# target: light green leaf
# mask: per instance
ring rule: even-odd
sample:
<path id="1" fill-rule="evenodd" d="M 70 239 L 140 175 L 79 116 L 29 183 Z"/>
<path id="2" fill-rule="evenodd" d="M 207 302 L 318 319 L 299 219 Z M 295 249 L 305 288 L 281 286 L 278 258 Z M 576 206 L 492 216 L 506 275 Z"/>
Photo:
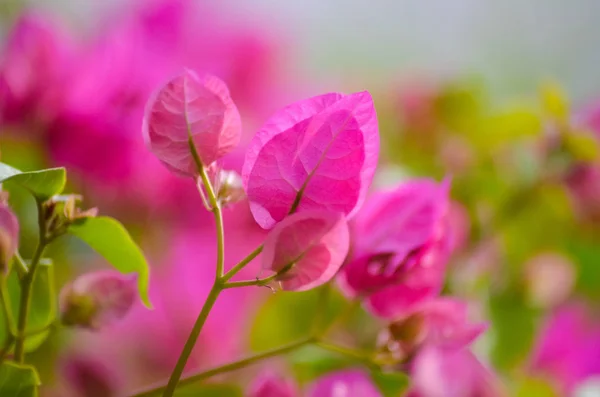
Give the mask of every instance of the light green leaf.
<path id="1" fill-rule="evenodd" d="M 116 269 L 124 274 L 137 273 L 138 277 L 138 287 L 140 296 L 144 304 L 149 308 L 152 306 L 150 302 L 148 290 L 149 284 L 149 268 L 146 260 L 142 252 L 121 223 L 110 217 L 91 217 L 84 219 L 80 222 L 74 224 L 69 227 L 69 232 L 84 241 L 92 248 L 101 255 Z"/>
<path id="2" fill-rule="evenodd" d="M 404 391 L 409 387 L 409 377 L 405 373 L 399 372 L 387 372 L 375 371 L 371 373 L 371 377 L 382 393 L 384 397 L 394 397 L 401 396 Z"/>
<path id="3" fill-rule="evenodd" d="M 598 158 L 599 149 L 597 140 L 592 133 L 585 131 L 570 133 L 565 136 L 565 145 L 570 154 L 577 160 L 588 161 L 592 161 Z"/>
<path id="4" fill-rule="evenodd" d="M 517 388 L 516 397 L 558 397 L 559 395 L 554 389 L 548 381 L 540 378 L 527 378 L 522 380 L 519 384 Z"/>
<path id="5" fill-rule="evenodd" d="M 0 396 L 21 397 L 38 397 L 38 387 L 41 383 L 38 375 L 34 367 L 31 366 L 19 365 L 15 363 L 5 362 L 0 367 Z"/>
<path id="6" fill-rule="evenodd" d="M 46 330 L 54 321 L 56 317 L 56 295 L 54 289 L 54 277 L 53 268 L 50 263 L 40 263 L 33 282 L 31 296 L 31 304 L 27 324 L 26 333 L 35 333 L 25 339 L 25 351 L 30 352 L 34 351 L 42 345 L 49 335 L 50 331 Z M 7 288 L 14 320 L 16 321 L 19 310 L 21 287 L 17 276 L 15 272 L 12 272 L 7 281 Z M 7 336 L 6 334 L 7 328 L 5 324 L 6 319 L 0 315 L 0 342 L 6 340 Z"/>
<path id="7" fill-rule="evenodd" d="M 9 182 L 15 183 L 27 189 L 37 198 L 41 200 L 46 200 L 53 196 L 62 192 L 66 184 L 66 170 L 63 168 L 53 168 L 36 171 L 23 172 L 4 163 L 0 163 L 0 183 Z"/>

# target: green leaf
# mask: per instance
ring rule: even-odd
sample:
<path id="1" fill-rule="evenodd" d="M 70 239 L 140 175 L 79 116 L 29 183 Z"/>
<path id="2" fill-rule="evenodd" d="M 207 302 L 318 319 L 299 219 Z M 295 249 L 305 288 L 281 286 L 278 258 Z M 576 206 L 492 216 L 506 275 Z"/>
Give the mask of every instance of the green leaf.
<path id="1" fill-rule="evenodd" d="M 31 366 L 19 365 L 15 363 L 5 362 L 0 366 L 0 396 L 21 397 L 38 397 L 38 387 L 41 383 L 38 375 L 34 367 Z"/>
<path id="2" fill-rule="evenodd" d="M 56 295 L 54 289 L 54 274 L 52 265 L 48 263 L 40 263 L 38 268 L 32 285 L 31 298 L 31 304 L 27 324 L 26 333 L 35 333 L 25 339 L 25 352 L 31 352 L 37 350 L 47 338 L 50 333 L 49 327 L 54 321 L 56 317 Z M 15 272 L 12 272 L 7 281 L 7 287 L 13 315 L 15 322 L 19 313 L 20 297 L 21 290 L 19 280 Z M 2 315 L 0 318 L 0 341 L 6 340 L 7 336 L 6 334 L 7 328 L 5 323 L 6 319 Z"/>
<path id="3" fill-rule="evenodd" d="M 405 373 L 399 372 L 390 372 L 372 371 L 371 376 L 374 383 L 378 386 L 384 397 L 394 397 L 401 396 L 404 391 L 409 387 L 409 377 Z"/>
<path id="4" fill-rule="evenodd" d="M 587 161 L 592 161 L 598 158 L 599 149 L 597 141 L 592 132 L 582 131 L 580 132 L 570 133 L 565 136 L 565 140 L 564 142 L 567 150 L 576 160 Z"/>
<path id="5" fill-rule="evenodd" d="M 250 345 L 253 350 L 258 351 L 279 347 L 284 344 L 291 343 L 303 338 L 310 334 L 317 311 L 317 306 L 322 304 L 321 300 L 321 289 L 327 286 L 323 286 L 312 290 L 301 292 L 279 292 L 270 296 L 259 310 L 254 318 L 250 333 Z M 344 298 L 339 294 L 332 291 L 329 297 L 328 303 L 323 314 L 323 320 L 329 322 L 344 304 Z"/>
<path id="6" fill-rule="evenodd" d="M 350 361 L 346 358 L 341 356 L 314 346 L 307 346 L 296 351 L 289 355 L 292 371 L 295 379 L 302 384 L 308 383 L 328 373 L 348 367 L 357 364 L 353 361 Z"/>
<path id="7" fill-rule="evenodd" d="M 526 378 L 520 382 L 517 388 L 516 397 L 558 397 L 559 395 L 554 389 L 550 383 L 546 380 L 537 378 Z"/>
<path id="8" fill-rule="evenodd" d="M 84 241 L 92 248 L 106 259 L 111 265 L 119 271 L 125 274 L 134 273 L 138 273 L 138 287 L 140 296 L 143 302 L 148 308 L 152 307 L 149 297 L 148 289 L 149 281 L 149 268 L 146 260 L 142 252 L 121 223 L 110 217 L 90 217 L 70 226 L 69 232 Z"/>
<path id="9" fill-rule="evenodd" d="M 0 163 L 0 183 L 9 182 L 15 183 L 30 191 L 35 197 L 43 201 L 48 199 L 53 196 L 62 192 L 66 184 L 66 172 L 65 168 L 53 168 L 36 171 L 23 172 L 4 163 Z"/>

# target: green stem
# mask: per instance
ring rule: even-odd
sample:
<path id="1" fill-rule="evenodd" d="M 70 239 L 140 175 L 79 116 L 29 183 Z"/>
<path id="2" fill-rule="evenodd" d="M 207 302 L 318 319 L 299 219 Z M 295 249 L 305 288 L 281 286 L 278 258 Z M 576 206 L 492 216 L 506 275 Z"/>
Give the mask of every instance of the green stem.
<path id="1" fill-rule="evenodd" d="M 351 358 L 360 362 L 372 369 L 378 369 L 377 363 L 374 363 L 371 357 L 367 352 L 363 352 L 342 346 L 336 345 L 325 341 L 317 340 L 315 343 L 315 345 L 323 349 Z"/>
<path id="2" fill-rule="evenodd" d="M 215 219 L 217 240 L 217 254 L 216 277 L 218 278 L 222 277 L 224 270 L 224 233 L 223 218 L 221 209 L 208 175 L 205 168 L 203 167 L 201 163 L 197 163 L 197 164 L 203 184 L 206 190 L 211 210 Z"/>
<path id="3" fill-rule="evenodd" d="M 229 280 L 241 270 L 261 253 L 264 247 L 263 245 L 260 245 L 246 257 L 233 267 L 224 275 L 223 274 L 222 280 L 225 282 Z"/>
<path id="4" fill-rule="evenodd" d="M 313 342 L 313 339 L 309 338 L 261 353 L 227 364 L 204 371 L 187 377 L 178 382 L 180 386 L 196 383 L 214 376 L 224 373 L 241 369 L 254 364 L 266 359 L 286 354 L 305 346 Z M 159 385 L 130 396 L 133 397 L 150 397 L 165 390 L 165 386 Z"/>
<path id="5" fill-rule="evenodd" d="M 214 304 L 222 290 L 221 284 L 217 281 L 216 281 L 209 294 L 196 321 L 174 369 L 171 375 L 167 385 L 164 389 L 163 397 L 172 397 L 183 373 L 184 369 L 196 343 L 202 329 Z"/>
<path id="6" fill-rule="evenodd" d="M 23 363 L 24 359 L 24 347 L 26 336 L 26 329 L 31 303 L 31 292 L 33 283 L 39 262 L 42 256 L 47 243 L 45 216 L 42 203 L 37 201 L 38 211 L 39 240 L 27 273 L 21 281 L 21 290 L 16 340 L 15 353 L 15 360 L 19 363 Z"/>
<path id="7" fill-rule="evenodd" d="M 232 282 L 228 282 L 223 285 L 225 289 L 242 287 L 251 286 L 264 286 L 268 284 L 268 283 L 272 281 L 280 275 L 278 272 L 268 277 L 261 279 L 249 280 Z"/>
<path id="8" fill-rule="evenodd" d="M 20 281 L 24 278 L 28 271 L 28 267 L 24 260 L 18 252 L 16 252 L 14 256 L 14 262 L 17 266 L 15 267 L 18 274 Z"/>

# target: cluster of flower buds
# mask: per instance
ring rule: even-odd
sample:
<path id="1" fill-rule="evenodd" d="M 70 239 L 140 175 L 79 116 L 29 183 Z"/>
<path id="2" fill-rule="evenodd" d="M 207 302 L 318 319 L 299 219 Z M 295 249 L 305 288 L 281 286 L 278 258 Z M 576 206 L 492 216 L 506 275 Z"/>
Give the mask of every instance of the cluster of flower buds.
<path id="1" fill-rule="evenodd" d="M 43 213 L 45 217 L 46 233 L 46 238 L 50 240 L 55 238 L 65 233 L 70 225 L 86 218 L 96 217 L 98 213 L 97 207 L 85 210 L 80 209 L 77 204 L 82 200 L 82 196 L 73 194 L 67 195 L 58 195 L 43 203 Z"/>

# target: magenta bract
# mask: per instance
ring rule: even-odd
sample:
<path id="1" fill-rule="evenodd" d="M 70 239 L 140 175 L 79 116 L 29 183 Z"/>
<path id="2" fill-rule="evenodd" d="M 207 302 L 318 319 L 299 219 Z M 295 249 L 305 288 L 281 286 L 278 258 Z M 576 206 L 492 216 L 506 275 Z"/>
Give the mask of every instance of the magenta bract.
<path id="1" fill-rule="evenodd" d="M 375 386 L 367 374 L 360 370 L 344 370 L 329 374 L 317 380 L 314 384 L 309 387 L 307 397 L 381 397 L 382 395 Z"/>
<path id="2" fill-rule="evenodd" d="M 370 307 L 375 314 L 385 317 L 400 316 L 410 310 L 411 306 L 438 294 L 442 286 L 445 265 L 449 254 L 451 241 L 446 217 L 448 209 L 448 183 L 438 184 L 429 180 L 415 180 L 401 185 L 394 189 L 375 194 L 358 215 L 354 227 L 356 237 L 354 243 L 354 259 L 344 267 L 340 280 L 340 284 L 348 295 L 355 296 L 359 295 L 367 297 Z"/>
<path id="3" fill-rule="evenodd" d="M 457 299 L 449 298 L 439 298 L 433 301 L 425 303 L 419 311 L 424 320 L 424 344 L 433 345 L 448 348 L 462 348 L 468 345 L 484 332 L 487 327 L 485 323 L 479 323 L 473 324 L 468 321 L 467 308 L 467 304 Z"/>
<path id="4" fill-rule="evenodd" d="M 224 82 L 214 76 L 206 74 L 199 75 L 189 69 L 168 82 L 149 103 L 146 112 L 143 128 L 146 141 L 149 148 L 165 165 L 175 172 L 188 176 L 197 175 L 198 171 L 188 142 L 191 139 L 203 165 L 207 166 L 231 151 L 239 142 L 241 134 L 241 120 L 237 109 Z"/>
<path id="5" fill-rule="evenodd" d="M 8 206 L 7 204 L 0 202 L 0 271 L 7 274 L 9 267 L 10 261 L 15 254 L 18 248 L 19 234 L 19 223 L 17 218 L 13 212 Z"/>
<path id="6" fill-rule="evenodd" d="M 320 209 L 343 213 L 350 217 L 359 209 L 363 202 L 377 165 L 379 146 L 378 124 L 372 98 L 367 91 L 348 95 L 332 93 L 314 97 L 287 106 L 272 116 L 252 140 L 247 152 L 242 174 L 252 213 L 259 226 L 267 229 L 284 219 L 290 212 Z"/>
<path id="7" fill-rule="evenodd" d="M 265 240 L 262 258 L 264 269 L 280 273 L 276 279 L 281 282 L 282 287 L 287 290 L 294 290 L 299 291 L 311 289 L 328 281 L 335 275 L 342 264 L 348 252 L 349 244 L 349 233 L 347 224 L 343 214 L 317 210 L 313 210 L 291 215 L 277 225 L 270 233 Z"/>
<path id="8" fill-rule="evenodd" d="M 534 372 L 550 376 L 561 391 L 560 395 L 570 396 L 574 389 L 585 380 L 600 375 L 600 323 L 586 305 L 580 302 L 574 302 L 563 306 L 551 314 L 540 334 L 532 355 L 531 366 Z"/>

